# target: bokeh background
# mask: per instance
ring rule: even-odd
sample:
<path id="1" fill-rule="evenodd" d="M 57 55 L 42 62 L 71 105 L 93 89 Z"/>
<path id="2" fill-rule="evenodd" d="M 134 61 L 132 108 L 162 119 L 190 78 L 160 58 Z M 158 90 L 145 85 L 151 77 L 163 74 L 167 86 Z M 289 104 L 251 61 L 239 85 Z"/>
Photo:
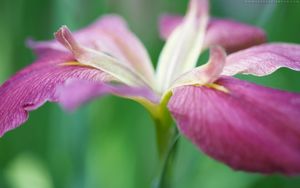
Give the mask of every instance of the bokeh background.
<path id="1" fill-rule="evenodd" d="M 155 142 L 155 133 L 153 123 L 148 114 L 141 106 L 133 102 L 110 96 L 107 96 L 86 105 L 72 113 L 63 112 L 57 104 L 49 103 L 30 114 L 30 119 L 21 127 L 8 133 L 0 139 L 0 188 L 135 188 L 150 187 L 156 171 L 158 161 Z M 34 56 L 30 50 L 25 47 L 24 41 L 29 37 L 39 40 L 53 39 L 53 33 L 64 23 L 74 30 L 85 26 L 104 14 L 116 13 L 125 17 L 133 31 L 139 36 L 146 46 L 155 65 L 164 42 L 158 38 L 157 23 L 158 16 L 165 12 L 184 13 L 188 0 L 17 0 L 0 0 L 0 83 L 2 83 L 18 70 L 34 61 Z M 204 155 L 193 145 L 182 136 L 179 141 L 178 157 L 174 166 L 175 174 L 172 181 L 175 188 L 269 188 L 300 188 L 300 177 L 285 177 L 278 175 L 267 176 L 256 174 L 236 172 Z M 300 43 L 300 3 L 289 1 L 262 3 L 248 3 L 242 0 L 212 0 L 212 15 L 219 17 L 229 18 L 259 26 L 265 29 L 268 35 L 269 41 L 280 41 Z M 292 91 L 300 92 L 300 74 L 283 68 L 272 75 L 263 78 L 241 77 L 260 84 Z"/>

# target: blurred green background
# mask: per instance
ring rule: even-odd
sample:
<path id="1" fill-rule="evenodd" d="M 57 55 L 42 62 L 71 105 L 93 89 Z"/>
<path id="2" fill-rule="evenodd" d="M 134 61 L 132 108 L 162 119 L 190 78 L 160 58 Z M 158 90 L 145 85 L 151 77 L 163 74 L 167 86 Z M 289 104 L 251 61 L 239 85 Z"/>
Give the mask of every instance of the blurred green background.
<path id="1" fill-rule="evenodd" d="M 107 96 L 86 105 L 73 113 L 63 112 L 57 104 L 48 103 L 41 108 L 31 113 L 29 121 L 21 127 L 8 133 L 0 139 L 0 188 L 119 188 L 150 187 L 156 171 L 158 161 L 155 142 L 155 132 L 153 123 L 148 114 L 141 106 L 133 102 L 110 96 Z M 159 15 L 165 12 L 184 13 L 188 0 L 18 0 L 0 0 L 0 82 L 2 83 L 11 75 L 34 60 L 34 56 L 30 50 L 25 47 L 24 42 L 28 36 L 38 40 L 53 39 L 53 34 L 61 25 L 66 24 L 73 30 L 86 26 L 103 14 L 116 13 L 126 18 L 131 28 L 142 40 L 151 54 L 152 60 L 156 62 L 163 43 L 158 37 L 157 26 L 157 20 Z M 283 177 L 278 175 L 268 176 L 240 172 L 236 172 L 204 155 L 193 145 L 182 136 L 179 142 L 178 157 L 175 164 L 175 174 L 172 181 L 175 188 L 278 188 L 300 188 L 300 177 Z M 242 0 L 212 0 L 212 15 L 220 17 L 229 18 L 260 26 L 266 30 L 270 41 L 280 41 L 300 43 L 300 3 L 282 3 L 256 4 L 246 3 Z M 292 91 L 300 92 L 300 74 L 283 68 L 270 76 L 262 78 L 246 77 L 241 77 L 261 84 Z"/>

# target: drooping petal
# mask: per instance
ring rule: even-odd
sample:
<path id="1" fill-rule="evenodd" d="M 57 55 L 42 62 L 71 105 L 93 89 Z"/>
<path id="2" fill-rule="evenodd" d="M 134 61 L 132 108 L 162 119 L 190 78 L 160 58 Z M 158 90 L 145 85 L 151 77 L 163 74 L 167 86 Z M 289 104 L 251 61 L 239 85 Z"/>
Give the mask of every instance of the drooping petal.
<path id="1" fill-rule="evenodd" d="M 237 74 L 249 74 L 257 76 L 263 76 L 268 75 L 272 73 L 278 69 L 284 67 L 289 68 L 293 70 L 300 71 L 300 45 L 284 43 L 272 43 L 270 44 L 265 44 L 246 49 L 232 54 L 227 57 L 225 66 L 222 74 L 230 76 Z"/>
<path id="2" fill-rule="evenodd" d="M 207 84 L 212 83 L 217 80 L 222 72 L 224 66 L 226 61 L 226 54 L 222 47 L 218 46 L 215 46 L 211 48 L 210 53 L 210 58 L 207 64 L 201 66 L 193 69 L 192 70 L 185 73 L 177 78 L 171 86 L 171 89 L 177 87 L 185 85 L 203 85 Z"/>
<path id="3" fill-rule="evenodd" d="M 22 70 L 3 84 L 0 88 L 0 137 L 6 132 L 19 126 L 25 122 L 28 118 L 29 112 L 36 109 L 42 105 L 47 101 L 56 102 L 60 102 L 62 93 L 57 90 L 64 91 L 60 88 L 69 80 L 78 80 L 97 84 L 102 86 L 102 92 L 105 93 L 113 91 L 118 95 L 125 95 L 125 97 L 133 96 L 148 100 L 147 96 L 139 91 L 140 90 L 128 89 L 130 91 L 118 89 L 119 93 L 112 90 L 110 85 L 101 83 L 111 81 L 115 79 L 104 72 L 97 69 L 74 62 L 73 55 L 65 52 L 59 51 L 51 50 L 44 53 L 44 56 L 39 58 L 35 63 Z M 93 95 L 84 91 L 80 88 L 77 88 L 78 90 L 71 93 L 69 92 L 68 100 L 75 100 L 82 96 L 82 92 L 84 92 L 88 95 Z M 98 95 L 100 95 L 100 91 L 98 90 Z"/>
<path id="4" fill-rule="evenodd" d="M 300 174 L 300 94 L 296 94 L 264 87 L 260 86 L 233 78 L 228 77 L 218 80 L 216 84 L 224 86 L 229 92 L 220 91 L 213 88 L 207 87 L 186 86 L 175 89 L 174 94 L 171 98 L 168 106 L 170 110 L 177 122 L 181 132 L 204 152 L 215 159 L 225 163 L 234 169 L 248 171 L 268 173 L 279 172 L 287 174 Z"/>
<path id="5" fill-rule="evenodd" d="M 208 4 L 207 0 L 191 0 L 189 5 L 189 9 L 186 15 L 182 24 L 178 27 L 175 30 L 168 39 L 163 49 L 159 58 L 158 66 L 157 71 L 157 78 L 160 85 L 160 90 L 163 91 L 168 88 L 173 81 L 177 77 L 183 73 L 188 71 L 195 67 L 202 48 L 204 39 L 204 35 L 206 28 L 208 17 Z"/>
<path id="6" fill-rule="evenodd" d="M 159 97 L 155 95 L 152 91 L 147 88 L 140 88 L 130 87 L 123 85 L 113 85 L 105 83 L 96 82 L 92 82 L 87 80 L 83 80 L 73 79 L 74 80 L 69 80 L 57 90 L 57 95 L 59 100 L 63 107 L 69 110 L 73 110 L 77 108 L 84 103 L 85 103 L 104 94 L 110 93 L 119 96 L 135 100 L 135 99 L 139 100 L 148 101 L 154 104 L 159 103 Z M 73 94 L 76 93 L 76 95 Z"/>
<path id="7" fill-rule="evenodd" d="M 231 20 L 221 19 L 211 19 L 209 23 L 206 31 L 204 44 L 204 48 L 208 48 L 213 45 L 219 45 L 225 48 L 228 53 L 229 53 L 250 47 L 256 45 L 266 42 L 266 37 L 264 31 L 260 28 L 248 25 Z M 159 26 L 160 28 L 160 34 L 163 39 L 167 39 L 175 29 L 177 27 L 183 22 L 183 17 L 176 15 L 165 15 L 161 17 Z"/>
<path id="8" fill-rule="evenodd" d="M 129 30 L 127 25 L 125 21 L 120 17 L 116 15 L 110 15 L 108 16 L 103 16 L 93 24 L 86 28 L 80 30 L 74 33 L 74 38 L 81 44 L 86 47 L 91 48 L 95 50 L 104 52 L 120 60 L 120 62 L 128 65 L 138 72 L 151 82 L 153 82 L 154 70 L 149 56 L 144 46 L 134 34 Z M 54 49 L 58 50 L 67 51 L 61 44 L 56 41 L 37 42 L 29 41 L 29 46 L 33 48 L 38 54 L 42 55 L 46 51 L 50 49 Z"/>
<path id="9" fill-rule="evenodd" d="M 151 83 L 147 83 L 142 77 L 129 67 L 125 65 L 120 64 L 118 60 L 113 57 L 99 51 L 93 50 L 94 49 L 84 47 L 76 41 L 69 29 L 65 25 L 59 29 L 59 31 L 55 35 L 56 39 L 68 49 L 72 52 L 74 56 L 81 64 L 91 66 L 103 71 L 111 75 L 116 78 L 120 81 L 128 85 L 133 86 L 147 86 L 151 87 Z"/>
<path id="10" fill-rule="evenodd" d="M 61 52 L 58 52 L 56 57 L 53 50 L 47 58 L 42 58 L 35 63 L 22 70 L 3 84 L 0 88 L 0 137 L 6 132 L 17 127 L 26 121 L 28 117 L 28 112 L 38 108 L 47 101 L 57 101 L 57 97 L 55 95 L 55 91 L 57 86 L 63 83 L 68 79 L 73 78 L 98 81 L 106 81 L 112 79 L 107 74 L 93 68 L 85 66 L 70 66 L 62 64 L 63 62 L 73 61 L 72 55 L 67 53 L 62 54 Z M 51 54 L 52 58 L 49 58 Z M 76 93 L 72 94 L 76 96 Z"/>

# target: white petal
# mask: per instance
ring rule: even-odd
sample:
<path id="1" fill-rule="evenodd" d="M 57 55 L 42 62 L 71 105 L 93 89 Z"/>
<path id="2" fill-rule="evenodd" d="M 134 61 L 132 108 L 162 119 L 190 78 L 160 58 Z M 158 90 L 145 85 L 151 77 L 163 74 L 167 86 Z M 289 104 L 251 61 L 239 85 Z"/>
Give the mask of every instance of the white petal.
<path id="1" fill-rule="evenodd" d="M 181 25 L 176 28 L 167 41 L 165 46 L 159 58 L 157 73 L 157 78 L 160 85 L 160 91 L 163 91 L 169 87 L 171 83 L 176 77 L 185 72 L 190 70 L 195 67 L 199 56 L 201 52 L 204 40 L 204 36 L 208 20 L 208 4 L 206 0 L 191 0 L 190 7 L 188 12 L 184 19 L 184 21 Z"/>
<path id="2" fill-rule="evenodd" d="M 210 53 L 210 59 L 208 63 L 185 73 L 178 77 L 174 82 L 171 87 L 171 89 L 181 86 L 186 85 L 203 85 L 207 84 L 212 83 L 218 79 L 222 72 L 226 62 L 226 54 L 223 48 L 218 46 L 216 46 L 211 48 Z"/>

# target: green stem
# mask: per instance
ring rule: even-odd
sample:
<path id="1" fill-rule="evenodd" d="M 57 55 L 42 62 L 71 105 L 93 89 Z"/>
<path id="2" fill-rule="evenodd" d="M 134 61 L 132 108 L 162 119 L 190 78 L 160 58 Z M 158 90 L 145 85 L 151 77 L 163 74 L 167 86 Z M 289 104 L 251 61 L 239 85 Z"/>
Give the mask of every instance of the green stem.
<path id="1" fill-rule="evenodd" d="M 158 174 L 154 180 L 153 184 L 153 188 L 167 188 L 171 187 L 171 182 L 173 171 L 173 165 L 176 153 L 177 140 L 179 136 L 177 128 L 174 125 L 173 120 L 169 111 L 167 107 L 167 103 L 172 95 L 171 91 L 164 96 L 159 105 L 151 103 L 141 100 L 136 100 L 148 109 L 151 115 L 155 122 L 156 130 L 157 141 L 157 145 L 159 157 L 159 165 Z"/>
<path id="2" fill-rule="evenodd" d="M 170 144 L 172 144 L 172 139 L 176 132 L 176 130 L 173 125 L 173 120 L 169 111 L 167 107 L 167 104 L 172 94 L 170 91 L 164 98 L 159 105 L 156 110 L 156 114 L 153 116 L 155 121 L 157 139 L 157 143 L 160 160 L 164 160 L 165 157 L 169 149 Z"/>
<path id="3" fill-rule="evenodd" d="M 155 180 L 154 184 L 154 188 L 167 188 L 171 187 L 171 181 L 173 173 L 173 166 L 175 159 L 176 154 L 177 142 L 179 136 L 177 128 L 174 125 L 170 112 L 167 108 L 167 104 L 170 97 L 171 97 L 171 93 L 165 97 L 160 106 L 158 112 L 159 112 L 155 119 L 157 142 L 159 157 L 160 161 L 158 175 Z"/>
<path id="4" fill-rule="evenodd" d="M 179 136 L 177 129 L 174 127 L 173 128 L 173 134 L 169 141 L 170 141 L 168 146 L 164 153 L 164 157 L 160 160 L 160 164 L 158 174 L 154 182 L 153 188 L 168 188 L 172 187 L 171 184 L 171 182 L 174 170 L 173 170 L 175 158 L 176 158 L 177 146 L 177 144 Z"/>
<path id="5" fill-rule="evenodd" d="M 175 130 L 173 126 L 172 125 L 172 120 L 168 118 L 166 119 L 157 119 L 155 120 L 157 143 L 158 152 L 160 160 L 162 160 L 165 158 L 166 152 L 167 152 L 172 141 L 172 138 L 175 133 Z"/>

